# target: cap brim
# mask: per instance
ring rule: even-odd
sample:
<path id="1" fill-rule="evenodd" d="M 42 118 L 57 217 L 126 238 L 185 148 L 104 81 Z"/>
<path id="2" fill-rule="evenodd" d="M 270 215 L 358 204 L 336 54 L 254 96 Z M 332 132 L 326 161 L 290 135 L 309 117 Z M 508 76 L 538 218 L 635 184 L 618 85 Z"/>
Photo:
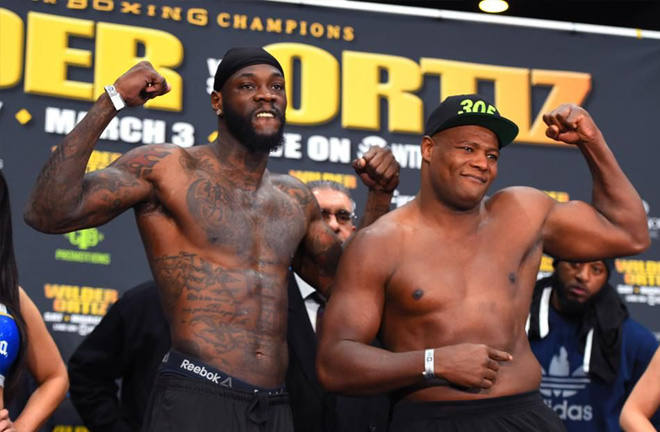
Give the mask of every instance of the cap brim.
<path id="1" fill-rule="evenodd" d="M 498 138 L 500 149 L 514 141 L 519 132 L 518 126 L 511 121 L 503 117 L 499 117 L 488 114 L 465 113 L 454 117 L 445 122 L 436 130 L 432 134 L 436 133 L 443 130 L 458 126 L 471 125 L 475 125 L 484 127 L 495 133 Z"/>

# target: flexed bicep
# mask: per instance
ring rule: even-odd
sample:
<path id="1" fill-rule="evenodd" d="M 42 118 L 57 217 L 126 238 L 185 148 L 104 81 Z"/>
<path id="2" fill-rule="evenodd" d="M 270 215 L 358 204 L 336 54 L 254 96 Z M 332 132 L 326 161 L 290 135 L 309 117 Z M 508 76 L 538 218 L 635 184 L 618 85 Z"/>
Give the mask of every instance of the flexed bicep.
<path id="1" fill-rule="evenodd" d="M 650 244 L 647 221 L 641 198 L 621 168 L 591 116 L 583 108 L 573 105 L 563 105 L 542 117 L 548 126 L 546 134 L 553 139 L 576 145 L 584 157 L 591 173 L 593 183 L 591 205 L 577 201 L 554 206 L 548 216 L 544 229 L 544 246 L 547 252 L 566 259 L 581 260 L 590 260 L 618 256 L 633 255 L 643 252 Z"/>
<path id="2" fill-rule="evenodd" d="M 166 93 L 170 89 L 163 78 L 146 62 L 141 62 L 122 75 L 108 91 L 102 94 L 84 117 L 53 151 L 40 173 L 27 204 L 23 217 L 27 224 L 40 231 L 51 233 L 59 233 L 105 223 L 124 210 L 147 196 L 151 187 L 145 174 L 161 156 L 157 153 L 149 155 L 158 145 L 136 149 L 124 155 L 114 167 L 91 174 L 84 174 L 90 157 L 103 131 L 124 105 L 137 106 L 152 98 Z"/>
<path id="3" fill-rule="evenodd" d="M 127 209 L 147 199 L 153 191 L 154 171 L 176 148 L 171 145 L 156 145 L 137 148 L 125 154 L 107 168 L 85 174 L 79 191 L 74 196 L 64 197 L 51 196 L 47 199 L 32 203 L 26 211 L 26 219 L 32 226 L 41 231 L 52 233 L 66 232 L 101 225 L 108 222 Z M 63 194 L 72 193 L 64 190 Z"/>
<path id="4" fill-rule="evenodd" d="M 631 247 L 632 243 L 630 233 L 609 220 L 593 206 L 581 201 L 571 201 L 567 203 L 556 203 L 549 212 L 543 231 L 543 237 L 544 251 L 552 256 L 573 261 L 586 261 L 637 253 Z"/>

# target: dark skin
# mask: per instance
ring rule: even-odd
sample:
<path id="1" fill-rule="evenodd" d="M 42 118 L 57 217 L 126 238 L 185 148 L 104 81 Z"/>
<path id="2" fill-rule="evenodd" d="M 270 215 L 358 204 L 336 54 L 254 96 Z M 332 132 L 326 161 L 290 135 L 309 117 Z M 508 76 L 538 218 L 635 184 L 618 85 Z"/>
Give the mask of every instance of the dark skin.
<path id="1" fill-rule="evenodd" d="M 556 311 L 568 313 L 579 311 L 584 312 L 588 302 L 597 294 L 598 294 L 608 281 L 608 276 L 606 266 L 603 261 L 596 261 L 583 263 L 560 261 L 556 263 L 555 274 L 560 285 L 556 289 L 552 291 L 551 302 Z M 562 303 L 560 296 L 564 299 Z M 561 290 L 560 294 L 557 290 Z"/>
<path id="2" fill-rule="evenodd" d="M 459 126 L 422 138 L 422 185 L 416 199 L 357 233 L 345 252 L 339 268 L 334 294 L 326 309 L 317 362 L 319 381 L 329 391 L 353 394 L 366 394 L 402 390 L 405 398 L 413 400 L 443 401 L 491 398 L 538 390 L 542 371 L 530 349 L 524 329 L 533 290 L 543 251 L 567 260 L 587 261 L 609 256 L 638 254 L 650 245 L 645 213 L 638 194 L 625 176 L 590 116 L 581 107 L 566 105 L 544 116 L 549 137 L 578 146 L 590 167 L 593 180 L 593 206 L 582 202 L 558 203 L 539 190 L 521 187 L 507 188 L 486 199 L 484 195 L 497 174 L 498 142 L 493 132 L 479 126 Z M 434 349 L 435 382 L 423 382 L 424 349 Z M 378 349 L 367 344 L 378 334 L 386 349 Z"/>
<path id="3" fill-rule="evenodd" d="M 269 151 L 250 151 L 230 133 L 223 115 L 218 116 L 219 139 L 212 144 L 185 149 L 169 144 L 139 147 L 125 154 L 107 169 L 85 174 L 86 163 L 102 131 L 117 112 L 104 93 L 82 121 L 58 146 L 41 172 L 25 212 L 25 219 L 31 226 L 43 232 L 60 233 L 104 224 L 129 208 L 134 208 L 138 226 L 152 271 L 160 289 L 162 304 L 170 325 L 173 348 L 257 386 L 272 388 L 282 385 L 288 361 L 286 343 L 287 274 L 293 258 L 301 275 L 327 295 L 342 251 L 341 243 L 323 222 L 318 205 L 309 189 L 290 176 L 272 174 L 266 168 Z M 212 108 L 217 112 L 230 105 L 236 113 L 248 119 L 257 135 L 273 135 L 280 127 L 287 103 L 283 77 L 275 67 L 261 64 L 243 68 L 230 77 L 221 91 L 212 93 Z M 388 150 L 372 149 L 354 164 L 358 176 L 368 176 L 372 208 L 384 208 L 398 182 L 398 165 Z M 166 93 L 169 89 L 163 78 L 145 61 L 134 67 L 116 81 L 115 86 L 129 106 L 139 106 L 149 99 Z"/>

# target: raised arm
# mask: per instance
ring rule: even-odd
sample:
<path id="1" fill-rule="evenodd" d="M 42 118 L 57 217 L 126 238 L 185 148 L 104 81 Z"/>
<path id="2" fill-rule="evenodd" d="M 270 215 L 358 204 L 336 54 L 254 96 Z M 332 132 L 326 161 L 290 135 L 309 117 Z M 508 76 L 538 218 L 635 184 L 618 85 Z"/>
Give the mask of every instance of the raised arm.
<path id="1" fill-rule="evenodd" d="M 394 233 L 390 222 L 379 221 L 373 226 L 359 231 L 342 256 L 332 297 L 326 308 L 317 355 L 317 374 L 321 385 L 329 391 L 356 395 L 385 393 L 396 389 L 424 384 L 425 350 L 394 352 L 372 346 L 370 342 L 375 338 L 381 325 L 387 284 L 397 264 L 397 248 L 393 247 L 401 239 Z M 474 388 L 491 388 L 499 368 L 498 362 L 510 360 L 510 355 L 483 345 L 466 343 L 433 349 L 433 372 L 436 377 L 460 386 Z"/>
<path id="2" fill-rule="evenodd" d="M 550 138 L 577 146 L 585 157 L 593 179 L 592 205 L 577 201 L 554 205 L 547 216 L 543 231 L 544 250 L 551 255 L 564 259 L 579 261 L 637 254 L 643 252 L 650 244 L 646 215 L 639 195 L 618 164 L 614 156 L 593 120 L 585 110 L 575 105 L 563 105 L 543 117 L 548 127 L 546 133 Z"/>
<path id="3" fill-rule="evenodd" d="M 372 146 L 362 157 L 353 161 L 352 165 L 356 173 L 364 185 L 368 187 L 368 192 L 367 199 L 363 213 L 358 229 L 360 229 L 368 226 L 380 217 L 389 211 L 394 190 L 395 190 L 399 183 L 400 166 L 394 157 L 389 148 L 383 148 L 376 146 Z"/>
<path id="4" fill-rule="evenodd" d="M 658 349 L 654 355 L 646 370 L 635 386 L 625 403 L 622 410 L 620 418 L 620 426 L 627 432 L 652 432 L 657 431 L 649 420 L 660 407 L 660 387 L 658 384 L 660 381 L 660 349 Z"/>
<path id="5" fill-rule="evenodd" d="M 293 264 L 294 270 L 312 286 L 316 288 L 329 298 L 342 250 L 341 243 L 335 234 L 326 224 L 321 216 L 320 209 L 313 195 L 309 193 L 313 202 L 309 203 L 310 221 L 307 231 Z M 361 157 L 353 161 L 352 165 L 357 175 L 368 188 L 367 200 L 359 228 L 368 226 L 380 217 L 389 211 L 393 193 L 399 182 L 400 167 L 389 148 L 373 146 Z"/>
<path id="6" fill-rule="evenodd" d="M 43 232 L 58 233 L 104 224 L 125 210 L 148 197 L 152 189 L 148 176 L 159 161 L 169 153 L 164 148 L 154 147 L 140 148 L 126 154 L 107 169 L 85 174 L 86 166 L 94 146 L 105 128 L 118 112 L 108 95 L 103 93 L 84 118 L 63 140 L 51 155 L 41 172 L 28 202 L 24 215 L 25 221 L 34 228 Z M 153 98 L 169 91 L 168 83 L 146 62 L 141 62 L 117 79 L 114 86 L 128 106 L 138 106 Z"/>
<path id="7" fill-rule="evenodd" d="M 305 184 L 291 176 L 277 175 L 271 178 L 278 188 L 295 200 L 306 215 L 307 221 L 307 228 L 293 259 L 290 267 L 312 286 L 318 288 L 323 294 L 328 294 L 328 288 L 334 279 L 339 259 L 342 253 L 342 245 L 340 240 L 337 236 L 323 221 L 320 208 L 313 194 Z"/>

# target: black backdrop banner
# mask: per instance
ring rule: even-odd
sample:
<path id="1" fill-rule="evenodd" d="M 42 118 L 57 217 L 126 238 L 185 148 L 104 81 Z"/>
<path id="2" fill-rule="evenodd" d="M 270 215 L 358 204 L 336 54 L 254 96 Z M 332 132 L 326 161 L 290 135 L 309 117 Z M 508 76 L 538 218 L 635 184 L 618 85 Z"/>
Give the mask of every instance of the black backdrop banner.
<path id="1" fill-rule="evenodd" d="M 147 59 L 165 76 L 173 91 L 141 108 L 124 110 L 109 125 L 90 160 L 88 170 L 101 169 L 134 146 L 170 142 L 186 147 L 215 140 L 216 121 L 209 98 L 213 75 L 224 51 L 235 46 L 263 46 L 280 60 L 287 77 L 289 102 L 285 145 L 271 156 L 269 170 L 293 174 L 303 180 L 334 179 L 353 189 L 359 210 L 366 196 L 349 163 L 371 145 L 390 145 L 402 167 L 401 182 L 392 204 L 400 207 L 415 195 L 419 186 L 420 140 L 425 116 L 448 95 L 478 92 L 494 101 L 501 112 L 521 126 L 519 139 L 503 151 L 494 190 L 513 185 L 528 185 L 545 191 L 559 201 L 591 199 L 590 175 L 581 154 L 572 147 L 554 144 L 545 138 L 541 114 L 565 102 L 582 104 L 595 119 L 627 174 L 644 199 L 654 244 L 644 255 L 617 259 L 612 281 L 629 305 L 633 317 L 660 335 L 660 320 L 654 306 L 660 302 L 660 198 L 657 193 L 660 128 L 658 102 L 654 96 L 660 95 L 660 41 L 496 24 L 270 2 L 225 1 L 5 0 L 0 7 L 0 160 L 11 188 L 16 248 L 22 286 L 36 302 L 66 361 L 82 338 L 90 332 L 121 293 L 151 276 L 132 214 L 124 214 L 105 226 L 61 235 L 43 235 L 22 223 L 22 210 L 39 171 L 55 145 L 71 130 L 106 86 L 138 61 Z M 52 426 L 59 431 L 85 431 L 68 401 L 59 410 Z M 550 259 L 544 259 L 541 272 L 551 271 Z"/>

